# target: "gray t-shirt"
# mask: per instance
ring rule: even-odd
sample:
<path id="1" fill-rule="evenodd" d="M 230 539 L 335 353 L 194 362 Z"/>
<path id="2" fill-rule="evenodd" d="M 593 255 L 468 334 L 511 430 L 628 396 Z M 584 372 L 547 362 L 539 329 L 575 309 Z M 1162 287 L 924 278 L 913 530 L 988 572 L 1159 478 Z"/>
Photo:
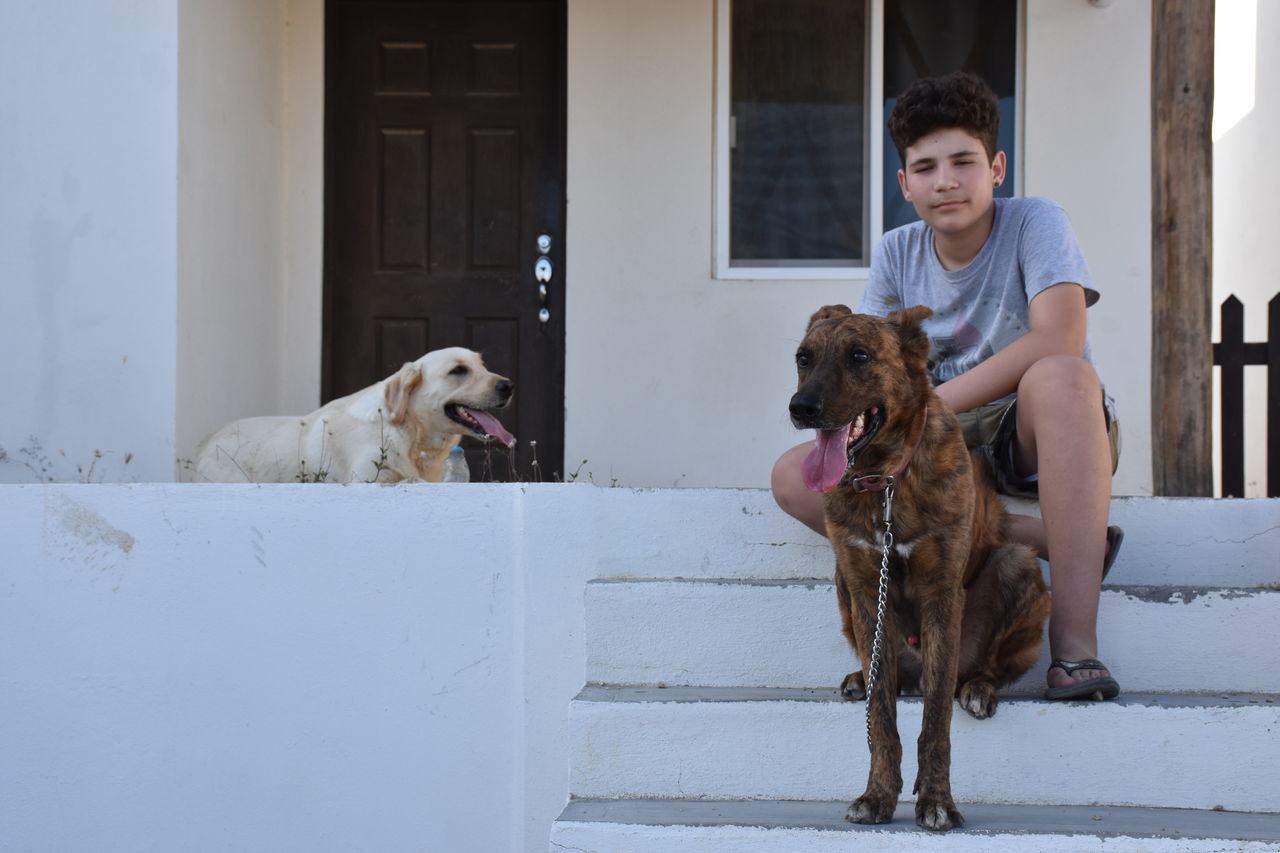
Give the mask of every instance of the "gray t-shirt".
<path id="1" fill-rule="evenodd" d="M 922 324 L 932 343 L 929 368 L 937 385 L 969 370 L 1031 330 L 1028 304 L 1040 292 L 1058 283 L 1073 282 L 1085 287 L 1086 305 L 1093 305 L 1099 297 L 1065 211 L 1053 201 L 1041 198 L 996 198 L 992 232 L 977 256 L 965 268 L 951 272 L 942 267 L 934 250 L 932 229 L 919 220 L 886 233 L 873 253 L 868 284 L 859 311 L 882 316 L 901 308 L 925 304 L 935 313 Z M 1092 364 L 1091 349 L 1086 338 L 1083 357 Z"/>

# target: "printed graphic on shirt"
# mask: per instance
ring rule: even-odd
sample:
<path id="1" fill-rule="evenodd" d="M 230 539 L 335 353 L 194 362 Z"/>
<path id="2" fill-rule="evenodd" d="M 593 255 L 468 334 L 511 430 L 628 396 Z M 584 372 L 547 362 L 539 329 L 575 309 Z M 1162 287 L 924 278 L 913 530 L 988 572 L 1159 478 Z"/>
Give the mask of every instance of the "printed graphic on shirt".
<path id="1" fill-rule="evenodd" d="M 939 384 L 962 374 L 989 358 L 999 349 L 1021 336 L 1026 330 L 1020 317 L 1006 310 L 999 311 L 994 315 L 986 313 L 978 317 L 963 308 L 932 317 L 925 324 L 926 333 L 930 335 L 931 345 L 928 368 L 935 382 Z M 992 324 L 993 330 L 986 333 L 975 325 L 974 320 Z"/>

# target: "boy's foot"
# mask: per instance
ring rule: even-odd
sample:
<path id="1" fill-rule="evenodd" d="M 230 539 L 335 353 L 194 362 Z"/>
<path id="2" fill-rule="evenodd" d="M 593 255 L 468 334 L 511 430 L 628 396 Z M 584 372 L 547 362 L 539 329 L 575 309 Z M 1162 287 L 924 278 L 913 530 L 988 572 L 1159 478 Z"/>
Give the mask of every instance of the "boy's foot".
<path id="1" fill-rule="evenodd" d="M 1049 685 L 1045 692 L 1045 698 L 1052 700 L 1090 699 L 1099 700 L 1111 699 L 1120 694 L 1119 683 L 1112 677 L 1104 664 L 1096 658 L 1086 658 L 1078 661 L 1052 660 L 1048 674 Z M 1055 669 L 1060 673 L 1055 678 Z"/>

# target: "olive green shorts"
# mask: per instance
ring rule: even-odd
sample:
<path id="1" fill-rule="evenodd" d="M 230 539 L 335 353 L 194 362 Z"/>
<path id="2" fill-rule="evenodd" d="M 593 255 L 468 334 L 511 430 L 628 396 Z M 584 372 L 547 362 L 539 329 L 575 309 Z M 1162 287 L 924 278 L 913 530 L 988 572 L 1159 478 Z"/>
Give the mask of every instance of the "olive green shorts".
<path id="1" fill-rule="evenodd" d="M 986 460 L 999 491 L 1010 496 L 1034 499 L 1038 497 L 1038 480 L 1036 474 L 1024 475 L 1017 473 L 1013 458 L 1013 445 L 1016 435 L 1016 397 L 1005 401 L 989 404 L 958 414 L 966 446 L 979 451 Z M 1111 402 L 1104 393 L 1104 411 L 1111 455 L 1113 475 L 1118 464 L 1120 445 L 1119 425 Z"/>

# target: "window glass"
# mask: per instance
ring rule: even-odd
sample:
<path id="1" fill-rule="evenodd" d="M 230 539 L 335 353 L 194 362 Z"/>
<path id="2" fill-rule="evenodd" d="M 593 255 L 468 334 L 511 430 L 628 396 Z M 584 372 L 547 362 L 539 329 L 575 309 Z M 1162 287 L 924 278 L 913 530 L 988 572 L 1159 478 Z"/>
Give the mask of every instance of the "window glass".
<path id="1" fill-rule="evenodd" d="M 731 266 L 858 266 L 867 264 L 866 171 L 867 17 L 866 0 L 733 0 L 731 21 L 730 250 Z"/>
<path id="2" fill-rule="evenodd" d="M 951 0 L 945 4 L 930 0 L 884 0 L 884 142 L 883 175 L 884 231 L 918 219 L 910 203 L 903 198 L 896 174 L 901 167 L 900 157 L 887 133 L 887 119 L 898 95 L 917 79 L 965 70 L 981 76 L 999 97 L 1001 122 L 998 145 L 1008 157 L 1008 175 L 1015 175 L 1016 109 L 1016 0 Z M 1012 197 L 1015 183 L 1008 179 L 996 191 L 996 196 Z"/>

